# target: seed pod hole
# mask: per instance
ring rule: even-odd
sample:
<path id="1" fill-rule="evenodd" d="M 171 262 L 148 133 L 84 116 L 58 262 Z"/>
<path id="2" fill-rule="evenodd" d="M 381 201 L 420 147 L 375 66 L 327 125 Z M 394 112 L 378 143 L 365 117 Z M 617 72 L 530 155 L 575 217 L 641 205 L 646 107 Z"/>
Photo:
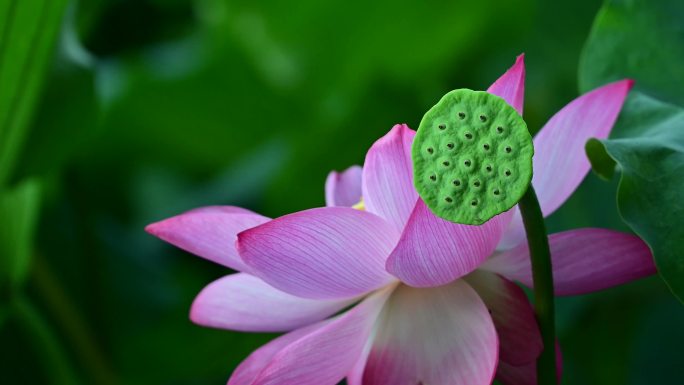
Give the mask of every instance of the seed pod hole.
<path id="1" fill-rule="evenodd" d="M 432 181 L 436 181 L 437 177 L 436 179 L 436 175 L 432 174 L 434 175 L 430 175 L 429 179 Z"/>
<path id="2" fill-rule="evenodd" d="M 472 163 L 471 160 L 465 160 L 464 162 L 464 166 L 468 168 L 471 167 Z"/>
<path id="3" fill-rule="evenodd" d="M 450 164 L 450 162 L 448 161 L 443 161 L 442 164 L 443 166 L 448 167 Z"/>
<path id="4" fill-rule="evenodd" d="M 493 167 L 491 165 L 487 165 L 485 168 L 488 173 L 491 173 L 493 171 Z"/>
<path id="5" fill-rule="evenodd" d="M 473 134 L 469 132 L 466 132 L 464 135 L 467 140 L 472 140 L 473 138 Z"/>
<path id="6" fill-rule="evenodd" d="M 507 171 L 506 169 L 504 173 L 505 175 L 505 176 L 509 177 L 513 174 L 512 173 L 511 171 L 507 169 Z"/>
<path id="7" fill-rule="evenodd" d="M 445 201 L 448 203 L 452 203 L 453 201 L 454 200 L 450 197 L 445 197 Z"/>
<path id="8" fill-rule="evenodd" d="M 485 115 L 481 115 L 479 116 L 480 120 L 480 121 L 485 122 L 487 121 L 487 117 Z"/>
<path id="9" fill-rule="evenodd" d="M 496 129 L 499 134 L 503 134 L 504 130 L 505 129 L 501 126 L 498 126 Z"/>
<path id="10" fill-rule="evenodd" d="M 477 188 L 479 188 L 481 186 L 481 182 L 478 180 L 477 180 L 473 182 L 473 186 Z"/>
<path id="11" fill-rule="evenodd" d="M 488 143 L 484 143 L 486 144 L 483 144 L 483 148 L 485 151 L 489 151 L 490 149 L 490 145 Z"/>
<path id="12" fill-rule="evenodd" d="M 456 179 L 452 181 L 452 184 L 457 187 L 461 186 L 461 182 L 462 183 L 459 179 Z"/>
<path id="13" fill-rule="evenodd" d="M 446 145 L 448 149 L 453 149 L 455 147 L 454 143 L 447 143 L 447 145 Z"/>
<path id="14" fill-rule="evenodd" d="M 504 150 L 505 150 L 506 153 L 511 153 L 512 151 L 512 147 L 508 146 L 506 146 Z"/>
<path id="15" fill-rule="evenodd" d="M 500 191 L 499 189 L 495 189 L 494 188 L 493 193 L 495 196 L 499 196 L 501 192 Z"/>
<path id="16" fill-rule="evenodd" d="M 441 124 L 437 127 L 441 130 L 445 130 L 446 129 L 446 125 L 445 124 Z"/>
<path id="17" fill-rule="evenodd" d="M 466 115 L 464 112 L 459 112 L 458 115 L 461 120 L 465 119 Z"/>
<path id="18" fill-rule="evenodd" d="M 478 201 L 477 199 L 473 199 L 472 201 L 471 199 L 470 205 L 474 207 L 478 205 Z"/>

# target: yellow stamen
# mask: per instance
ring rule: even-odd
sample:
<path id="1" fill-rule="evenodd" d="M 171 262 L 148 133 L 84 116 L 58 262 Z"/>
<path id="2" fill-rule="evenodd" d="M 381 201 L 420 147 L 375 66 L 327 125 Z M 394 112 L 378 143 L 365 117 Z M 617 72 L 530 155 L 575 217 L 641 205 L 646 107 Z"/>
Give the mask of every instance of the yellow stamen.
<path id="1" fill-rule="evenodd" d="M 355 209 L 363 211 L 365 211 L 365 205 L 362 197 L 359 202 L 353 205 L 352 208 Z"/>

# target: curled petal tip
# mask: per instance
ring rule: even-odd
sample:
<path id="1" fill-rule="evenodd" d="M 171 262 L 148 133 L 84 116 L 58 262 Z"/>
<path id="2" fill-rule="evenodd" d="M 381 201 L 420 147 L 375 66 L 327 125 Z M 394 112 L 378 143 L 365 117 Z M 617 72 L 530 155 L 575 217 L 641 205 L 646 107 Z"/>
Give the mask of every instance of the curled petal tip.
<path id="1" fill-rule="evenodd" d="M 152 235 L 156 237 L 160 237 L 163 230 L 165 220 L 157 222 L 148 225 L 144 227 L 145 232 Z"/>
<path id="2" fill-rule="evenodd" d="M 624 79 L 623 81 L 626 85 L 628 91 L 631 90 L 631 87 L 632 89 L 635 83 L 635 80 L 633 79 Z"/>
<path id="3" fill-rule="evenodd" d="M 524 52 L 520 54 L 516 57 L 516 64 L 521 63 L 525 64 L 524 63 L 525 54 Z"/>
<path id="4" fill-rule="evenodd" d="M 405 123 L 398 123 L 400 124 L 395 124 L 392 128 L 392 130 L 404 131 L 405 130 L 410 130 L 410 127 Z"/>

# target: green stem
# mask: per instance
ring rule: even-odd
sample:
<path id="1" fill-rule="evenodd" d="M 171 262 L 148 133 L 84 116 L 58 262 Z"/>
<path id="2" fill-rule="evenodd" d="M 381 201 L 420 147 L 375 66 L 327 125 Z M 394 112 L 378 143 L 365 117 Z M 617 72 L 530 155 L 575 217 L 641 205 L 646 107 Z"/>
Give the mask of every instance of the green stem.
<path id="1" fill-rule="evenodd" d="M 520 201 L 519 206 L 525 227 L 528 245 L 531 258 L 534 288 L 535 306 L 535 311 L 540 330 L 543 343 L 543 349 L 537 361 L 537 385 L 553 385 L 557 384 L 556 367 L 554 304 L 554 294 L 553 277 L 549 245 L 544 219 L 538 200 L 531 184 L 527 191 Z"/>

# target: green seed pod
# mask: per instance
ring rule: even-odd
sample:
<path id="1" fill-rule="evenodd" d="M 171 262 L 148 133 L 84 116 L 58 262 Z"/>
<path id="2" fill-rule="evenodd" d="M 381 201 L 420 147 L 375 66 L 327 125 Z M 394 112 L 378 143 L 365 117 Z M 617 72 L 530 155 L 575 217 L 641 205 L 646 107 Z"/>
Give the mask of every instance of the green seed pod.
<path id="1" fill-rule="evenodd" d="M 414 184 L 420 196 L 435 215 L 455 223 L 479 225 L 493 217 L 512 208 L 525 193 L 532 179 L 532 159 L 534 151 L 532 140 L 525 122 L 516 110 L 499 97 L 486 92 L 458 89 L 448 93 L 426 113 L 421 122 L 412 146 L 412 155 L 414 170 Z"/>

